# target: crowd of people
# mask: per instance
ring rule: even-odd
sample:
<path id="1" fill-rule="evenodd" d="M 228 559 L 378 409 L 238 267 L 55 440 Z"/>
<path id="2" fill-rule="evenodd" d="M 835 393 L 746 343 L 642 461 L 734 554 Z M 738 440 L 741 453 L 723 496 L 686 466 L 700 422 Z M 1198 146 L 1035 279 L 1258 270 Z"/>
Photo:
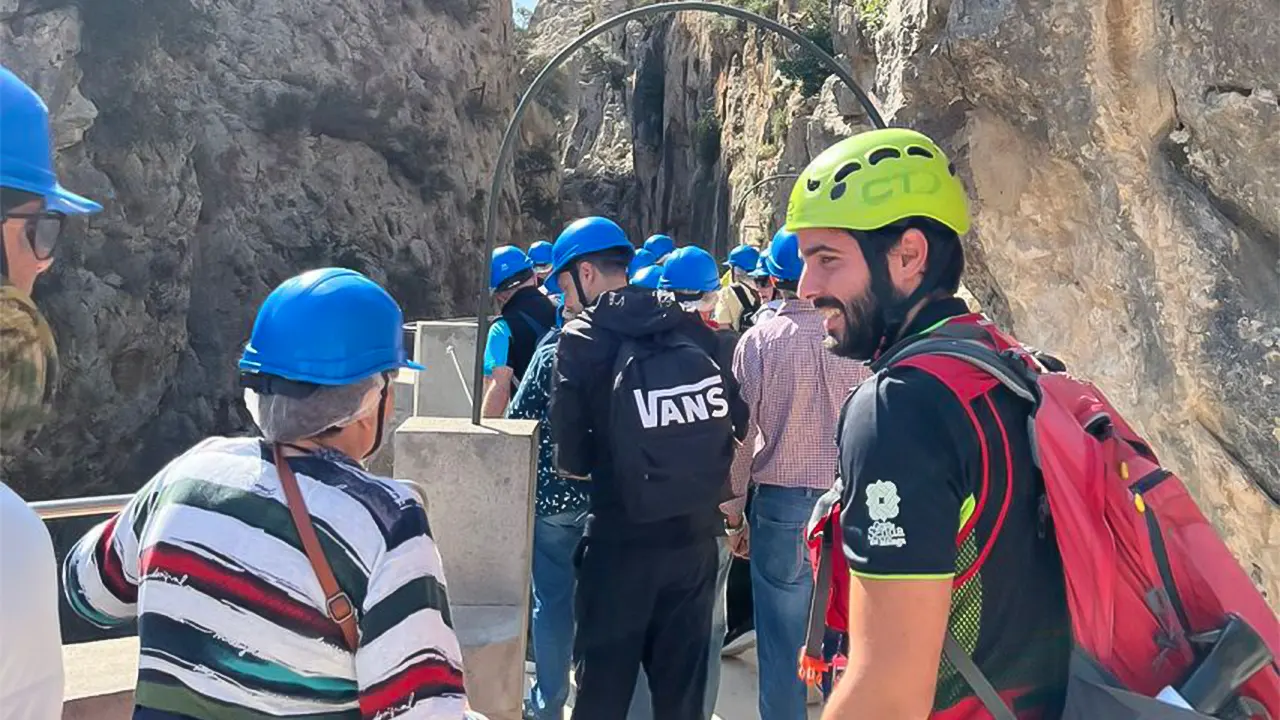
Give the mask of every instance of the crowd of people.
<path id="1" fill-rule="evenodd" d="M 796 186 L 786 224 L 764 249 L 736 247 L 722 264 L 701 248 L 655 234 L 637 249 L 617 222 L 594 216 L 571 223 L 554 242 L 498 248 L 491 257 L 490 285 L 498 315 L 485 340 L 483 414 L 540 421 L 532 574 L 532 644 L 536 673 L 525 716 L 561 718 L 575 683 L 574 718 L 710 718 L 718 694 L 720 653 L 745 639 L 759 648 L 760 715 L 768 720 L 804 718 L 809 693 L 795 670 L 805 637 L 813 587 L 806 528 L 820 497 L 844 477 L 846 550 L 868 621 L 851 623 L 849 668 L 830 701 L 832 717 L 925 717 L 937 683 L 948 703 L 964 693 L 935 672 L 959 552 L 945 528 L 976 516 L 981 532 L 1034 520 L 1033 493 L 1021 489 L 994 500 L 978 490 L 976 452 L 998 453 L 919 418 L 964 412 L 912 373 L 881 375 L 874 392 L 849 393 L 870 375 L 865 363 L 898 340 L 968 313 L 952 295 L 963 263 L 957 236 L 968 228 L 964 196 L 940 148 L 910 131 L 882 131 L 847 140 L 816 159 Z M 461 717 L 468 710 L 442 566 L 419 498 L 362 466 L 388 433 L 396 370 L 415 367 L 402 348 L 402 311 L 384 289 L 353 270 L 311 269 L 281 284 L 264 300 L 238 365 L 246 402 L 260 432 L 253 438 L 211 438 L 186 451 L 144 484 L 122 512 L 86 534 L 62 568 L 67 599 L 78 614 L 104 628 L 137 619 L 141 650 L 136 718 L 310 715 Z M 54 174 L 46 108 L 33 91 L 3 71 L 3 160 L 5 446 L 16 447 L 44 414 L 57 363 L 52 334 L 29 298 L 36 276 L 50 265 L 64 219 L 102 208 L 60 187 Z M 19 717 L 56 717 L 61 685 L 52 549 L 46 531 L 13 492 L 1 487 L 5 518 L 4 554 L 6 584 L 21 576 L 28 608 L 6 596 L 4 644 L 24 651 L 0 653 L 0 692 Z M 1020 688 L 1052 691 L 1066 637 L 1049 556 L 1023 537 L 987 549 L 1019 577 L 1046 577 L 1034 590 L 988 570 L 979 600 L 958 606 L 982 663 L 1000 663 L 992 649 L 1011 643 L 1043 649 L 1029 666 L 991 668 Z M 895 172 L 929 178 L 931 193 L 894 186 Z M 841 203 L 845 188 L 878 198 L 875 204 Z M 894 157 L 878 164 L 859 154 L 888 147 Z M 1006 622 L 977 625 L 974 613 L 1000 612 Z M 1009 399 L 996 398 L 991 412 L 1017 413 Z M 1010 442 L 1008 452 L 1023 461 L 1026 447 Z M 1036 592 L 1034 614 L 1018 596 Z"/>
<path id="2" fill-rule="evenodd" d="M 976 370 L 955 381 L 917 343 L 1007 336 L 957 298 L 970 219 L 965 191 L 943 149 L 917 131 L 884 128 L 848 137 L 813 158 L 792 189 L 785 224 L 764 248 L 737 246 L 722 264 L 701 248 L 658 233 L 637 248 L 615 220 L 592 216 L 570 223 L 554 241 L 493 251 L 489 284 L 498 314 L 485 339 L 483 415 L 537 420 L 540 425 L 531 575 L 534 682 L 524 706 L 525 718 L 562 718 L 571 696 L 574 720 L 707 720 L 718 696 L 720 657 L 754 641 L 759 657 L 759 716 L 765 720 L 804 719 L 809 696 L 799 663 L 834 610 L 839 630 L 822 636 L 824 718 L 891 720 L 1060 717 L 1073 644 L 1062 560 L 1047 522 L 1045 490 L 1027 428 L 1032 406 L 1013 383 Z M 450 616 L 444 568 L 419 496 L 363 465 L 385 440 L 394 404 L 392 373 L 415 366 L 403 349 L 401 309 L 383 287 L 353 270 L 324 268 L 305 271 L 277 286 L 261 305 L 237 369 L 256 436 L 207 438 L 169 463 L 136 492 L 124 510 L 85 534 L 62 567 L 66 597 L 77 614 L 103 628 L 137 620 L 140 654 L 134 717 L 145 720 L 242 717 L 470 718 L 460 651 Z M 47 109 L 31 88 L 0 67 L 0 270 L 0 440 L 6 453 L 21 447 L 46 414 L 58 363 L 53 335 L 29 296 L 37 276 L 50 266 L 65 219 L 102 208 L 60 186 L 53 170 Z M 46 529 L 23 501 L 0 483 L 0 716 L 43 720 L 61 715 L 62 677 L 53 549 Z M 823 573 L 816 547 L 835 550 L 836 580 Z"/>

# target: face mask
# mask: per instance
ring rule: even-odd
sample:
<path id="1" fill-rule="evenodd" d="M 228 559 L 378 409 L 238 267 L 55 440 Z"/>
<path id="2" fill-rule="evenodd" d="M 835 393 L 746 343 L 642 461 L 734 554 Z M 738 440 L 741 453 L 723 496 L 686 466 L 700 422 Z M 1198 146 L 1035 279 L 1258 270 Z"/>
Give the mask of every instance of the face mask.
<path id="1" fill-rule="evenodd" d="M 374 440 L 370 449 L 361 459 L 366 460 L 378 451 L 382 445 L 384 440 L 385 424 L 385 411 L 389 396 L 390 378 L 384 374 L 382 386 L 376 412 L 376 427 Z"/>

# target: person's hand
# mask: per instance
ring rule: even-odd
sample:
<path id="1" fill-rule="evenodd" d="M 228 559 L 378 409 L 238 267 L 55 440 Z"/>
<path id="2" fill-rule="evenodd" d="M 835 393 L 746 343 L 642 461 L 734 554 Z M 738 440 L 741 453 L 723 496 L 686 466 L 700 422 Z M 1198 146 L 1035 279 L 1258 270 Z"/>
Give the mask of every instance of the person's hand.
<path id="1" fill-rule="evenodd" d="M 750 527 L 744 520 L 742 523 L 742 530 L 738 534 L 727 536 L 728 548 L 733 556 L 743 559 L 749 559 L 750 545 Z"/>

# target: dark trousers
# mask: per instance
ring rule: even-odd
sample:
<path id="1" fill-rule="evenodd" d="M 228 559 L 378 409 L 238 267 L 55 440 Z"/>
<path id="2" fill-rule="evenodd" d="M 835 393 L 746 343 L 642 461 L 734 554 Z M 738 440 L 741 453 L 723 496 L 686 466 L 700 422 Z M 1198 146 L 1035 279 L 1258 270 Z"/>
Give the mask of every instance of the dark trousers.
<path id="1" fill-rule="evenodd" d="M 754 616 L 754 609 L 751 582 L 750 560 L 734 557 L 732 561 L 727 587 L 727 626 L 730 632 L 743 626 L 753 624 Z"/>
<path id="2" fill-rule="evenodd" d="M 587 538 L 580 547 L 575 605 L 577 628 L 574 657 L 578 689 L 572 720 L 622 720 L 626 717 L 641 665 L 648 676 L 654 717 L 663 720 L 701 720 L 708 667 L 708 647 L 718 562 L 716 537 L 677 547 L 659 548 L 598 542 Z"/>

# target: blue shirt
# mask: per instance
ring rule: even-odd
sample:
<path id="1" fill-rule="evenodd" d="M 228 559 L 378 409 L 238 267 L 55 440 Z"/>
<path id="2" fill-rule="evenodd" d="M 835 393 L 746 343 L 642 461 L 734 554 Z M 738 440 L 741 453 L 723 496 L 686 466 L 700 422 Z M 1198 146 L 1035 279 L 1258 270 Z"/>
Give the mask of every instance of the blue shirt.
<path id="1" fill-rule="evenodd" d="M 499 318 L 490 325 L 486 341 L 483 372 L 486 377 L 491 376 L 495 367 L 508 366 L 509 349 L 513 338 L 511 330 L 505 318 Z"/>
<path id="2" fill-rule="evenodd" d="M 560 330 L 556 327 L 544 342 L 535 350 L 525 375 L 509 407 L 507 417 L 514 419 L 534 419 L 539 421 L 539 450 L 535 504 L 535 515 L 542 517 L 573 511 L 585 511 L 589 501 L 589 486 L 584 482 L 565 479 L 555 472 L 553 461 L 553 446 L 548 417 L 553 368 Z"/>

